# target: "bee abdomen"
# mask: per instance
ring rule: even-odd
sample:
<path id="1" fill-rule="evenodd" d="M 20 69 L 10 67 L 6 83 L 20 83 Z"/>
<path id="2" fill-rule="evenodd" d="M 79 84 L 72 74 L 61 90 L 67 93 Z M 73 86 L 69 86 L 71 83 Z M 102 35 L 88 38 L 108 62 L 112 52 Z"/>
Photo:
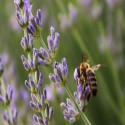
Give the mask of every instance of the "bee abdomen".
<path id="1" fill-rule="evenodd" d="M 97 83 L 95 75 L 90 69 L 88 72 L 88 79 L 89 83 L 92 93 L 93 96 L 96 96 L 97 92 Z"/>

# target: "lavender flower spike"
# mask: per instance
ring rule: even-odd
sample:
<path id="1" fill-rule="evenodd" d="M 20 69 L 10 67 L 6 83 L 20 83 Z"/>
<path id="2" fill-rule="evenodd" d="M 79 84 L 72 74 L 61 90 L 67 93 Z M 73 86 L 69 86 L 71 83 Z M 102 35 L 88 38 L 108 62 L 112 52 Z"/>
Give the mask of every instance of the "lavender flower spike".
<path id="1" fill-rule="evenodd" d="M 55 59 L 57 54 L 59 45 L 60 37 L 59 33 L 55 33 L 55 37 L 54 34 L 54 29 L 52 26 L 50 29 L 50 34 L 47 39 L 48 43 L 49 51 L 51 58 Z"/>
<path id="2" fill-rule="evenodd" d="M 49 78 L 52 83 L 53 84 L 58 87 L 63 86 L 64 86 L 67 80 L 68 70 L 67 63 L 65 58 L 63 58 L 62 61 L 62 63 L 59 63 L 55 62 L 54 67 L 54 74 L 49 73 L 51 74 L 49 74 Z"/>
<path id="3" fill-rule="evenodd" d="M 61 106 L 63 110 L 64 118 L 70 122 L 71 123 L 75 122 L 79 117 L 80 115 L 74 104 L 71 100 L 67 98 L 67 103 L 65 104 L 66 103 L 61 103 L 60 106 Z"/>

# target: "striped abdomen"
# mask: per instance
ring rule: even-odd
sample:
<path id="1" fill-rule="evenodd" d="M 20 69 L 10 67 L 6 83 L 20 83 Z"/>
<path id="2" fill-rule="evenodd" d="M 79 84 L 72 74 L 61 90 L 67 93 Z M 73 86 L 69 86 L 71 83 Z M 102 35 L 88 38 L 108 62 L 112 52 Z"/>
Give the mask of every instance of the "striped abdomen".
<path id="1" fill-rule="evenodd" d="M 88 69 L 86 73 L 87 77 L 87 82 L 89 86 L 90 84 L 90 89 L 91 89 L 93 97 L 94 96 L 96 96 L 97 92 L 97 83 L 95 75 L 93 70 L 91 69 L 92 68 Z"/>

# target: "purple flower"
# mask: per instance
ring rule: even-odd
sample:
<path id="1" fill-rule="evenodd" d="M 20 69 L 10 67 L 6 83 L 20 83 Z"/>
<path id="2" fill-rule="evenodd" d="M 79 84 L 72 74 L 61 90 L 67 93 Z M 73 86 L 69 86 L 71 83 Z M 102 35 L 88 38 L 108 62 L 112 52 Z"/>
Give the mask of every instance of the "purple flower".
<path id="1" fill-rule="evenodd" d="M 32 5 L 31 5 L 29 0 L 25 0 L 24 2 L 23 11 L 26 12 L 24 11 L 28 10 L 29 19 L 30 21 L 33 17 L 32 10 Z"/>
<path id="2" fill-rule="evenodd" d="M 52 26 L 50 29 L 50 34 L 47 39 L 48 43 L 49 51 L 49 55 L 50 53 L 51 58 L 56 58 L 57 53 L 59 45 L 60 37 L 59 33 L 55 33 L 55 36 L 54 33 L 55 30 Z"/>
<path id="3" fill-rule="evenodd" d="M 65 103 L 61 103 L 60 105 L 63 110 L 64 118 L 70 122 L 71 123 L 75 122 L 79 117 L 80 115 L 76 107 L 73 102 L 69 99 L 67 97 L 67 101 L 65 105 Z"/>
<path id="4" fill-rule="evenodd" d="M 54 74 L 49 73 L 51 74 L 49 74 L 49 78 L 52 83 L 53 84 L 58 87 L 66 85 L 65 84 L 67 79 L 68 71 L 67 63 L 65 58 L 63 58 L 62 61 L 62 63 L 59 63 L 55 62 L 54 67 Z"/>

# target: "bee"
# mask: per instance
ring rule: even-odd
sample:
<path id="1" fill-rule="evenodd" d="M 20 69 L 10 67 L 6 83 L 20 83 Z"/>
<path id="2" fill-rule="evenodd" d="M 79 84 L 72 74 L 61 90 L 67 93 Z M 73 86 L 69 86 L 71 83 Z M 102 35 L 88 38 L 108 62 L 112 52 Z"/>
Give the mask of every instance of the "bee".
<path id="1" fill-rule="evenodd" d="M 85 87 L 84 88 L 88 85 L 89 85 L 91 92 L 92 95 L 95 96 L 96 96 L 97 92 L 97 82 L 96 77 L 94 71 L 98 70 L 100 67 L 104 67 L 104 65 L 100 64 L 98 64 L 92 67 L 90 67 L 88 56 L 88 54 L 84 52 L 83 54 L 82 61 L 82 62 L 77 69 L 78 77 L 77 76 L 78 80 L 77 78 L 77 84 L 82 84 L 83 86 L 83 83 Z"/>

